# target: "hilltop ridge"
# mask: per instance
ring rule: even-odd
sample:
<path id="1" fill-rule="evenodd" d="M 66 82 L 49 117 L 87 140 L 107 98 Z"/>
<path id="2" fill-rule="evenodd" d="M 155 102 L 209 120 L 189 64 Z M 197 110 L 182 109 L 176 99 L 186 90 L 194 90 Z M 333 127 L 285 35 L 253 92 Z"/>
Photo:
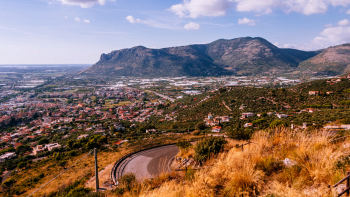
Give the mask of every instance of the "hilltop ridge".
<path id="1" fill-rule="evenodd" d="M 243 37 L 229 40 L 220 39 L 208 44 L 198 44 L 183 46 L 158 49 L 150 49 L 143 46 L 138 46 L 127 49 L 116 50 L 108 54 L 102 54 L 99 61 L 79 74 L 88 74 L 110 76 L 136 76 L 141 77 L 145 76 L 149 77 L 156 76 L 208 76 L 233 75 L 252 75 L 274 73 L 282 73 L 295 70 L 301 62 L 317 55 L 320 52 L 309 52 L 292 49 L 281 49 L 262 38 Z"/>

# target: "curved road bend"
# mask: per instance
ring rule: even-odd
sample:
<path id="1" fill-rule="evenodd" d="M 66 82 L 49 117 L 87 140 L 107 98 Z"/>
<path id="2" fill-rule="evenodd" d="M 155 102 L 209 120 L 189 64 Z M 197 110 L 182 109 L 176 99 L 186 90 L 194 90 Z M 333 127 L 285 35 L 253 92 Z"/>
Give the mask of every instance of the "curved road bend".
<path id="1" fill-rule="evenodd" d="M 179 150 L 176 145 L 169 145 L 165 146 L 147 150 L 134 154 L 124 160 L 120 166 L 118 167 L 121 175 L 125 175 L 126 173 L 131 172 L 136 175 L 137 180 L 141 180 L 147 178 L 151 178 L 156 176 L 163 172 L 169 172 L 168 165 L 169 161 L 178 154 Z"/>

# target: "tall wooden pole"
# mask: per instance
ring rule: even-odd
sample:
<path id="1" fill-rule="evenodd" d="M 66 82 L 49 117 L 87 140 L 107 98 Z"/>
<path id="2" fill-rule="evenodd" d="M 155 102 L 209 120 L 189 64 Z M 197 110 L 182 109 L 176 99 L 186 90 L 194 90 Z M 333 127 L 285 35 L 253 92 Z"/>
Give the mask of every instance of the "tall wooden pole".
<path id="1" fill-rule="evenodd" d="M 98 171 L 97 156 L 97 150 L 98 149 L 94 148 L 95 163 L 95 171 L 96 185 L 96 192 L 98 192 L 99 186 Z"/>
<path id="2" fill-rule="evenodd" d="M 348 189 L 350 185 L 350 182 L 349 177 L 346 181 L 346 188 Z M 349 192 L 350 194 L 349 189 L 346 193 L 346 196 L 349 196 Z M 347 176 L 350 175 L 350 173 L 348 170 L 347 175 Z"/>

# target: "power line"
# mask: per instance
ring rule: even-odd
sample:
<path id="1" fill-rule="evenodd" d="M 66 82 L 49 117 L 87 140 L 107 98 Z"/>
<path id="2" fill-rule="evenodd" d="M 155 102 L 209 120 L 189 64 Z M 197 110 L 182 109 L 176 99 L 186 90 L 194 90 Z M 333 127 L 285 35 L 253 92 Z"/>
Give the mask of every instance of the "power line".
<path id="1" fill-rule="evenodd" d="M 57 178 L 62 174 L 68 170 L 73 167 L 80 161 L 85 158 L 94 151 L 92 149 L 90 152 L 83 157 L 77 161 L 72 165 L 68 168 L 59 174 L 48 182 L 46 183 L 42 186 L 27 196 L 28 197 L 32 195 L 38 191 L 42 188 L 47 185 L 51 182 Z"/>

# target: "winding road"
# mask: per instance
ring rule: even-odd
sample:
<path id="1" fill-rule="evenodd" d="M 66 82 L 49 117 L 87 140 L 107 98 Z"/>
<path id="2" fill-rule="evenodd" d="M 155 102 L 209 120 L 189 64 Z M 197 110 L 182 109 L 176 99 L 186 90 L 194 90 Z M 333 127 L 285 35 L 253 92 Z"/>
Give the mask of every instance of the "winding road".
<path id="1" fill-rule="evenodd" d="M 178 147 L 175 145 L 169 145 L 146 150 L 133 154 L 124 159 L 114 171 L 116 179 L 117 179 L 130 172 L 135 173 L 137 180 L 142 180 L 147 178 L 151 178 L 156 176 L 163 172 L 168 172 L 169 170 L 168 165 L 172 158 L 176 156 L 179 151 Z"/>

